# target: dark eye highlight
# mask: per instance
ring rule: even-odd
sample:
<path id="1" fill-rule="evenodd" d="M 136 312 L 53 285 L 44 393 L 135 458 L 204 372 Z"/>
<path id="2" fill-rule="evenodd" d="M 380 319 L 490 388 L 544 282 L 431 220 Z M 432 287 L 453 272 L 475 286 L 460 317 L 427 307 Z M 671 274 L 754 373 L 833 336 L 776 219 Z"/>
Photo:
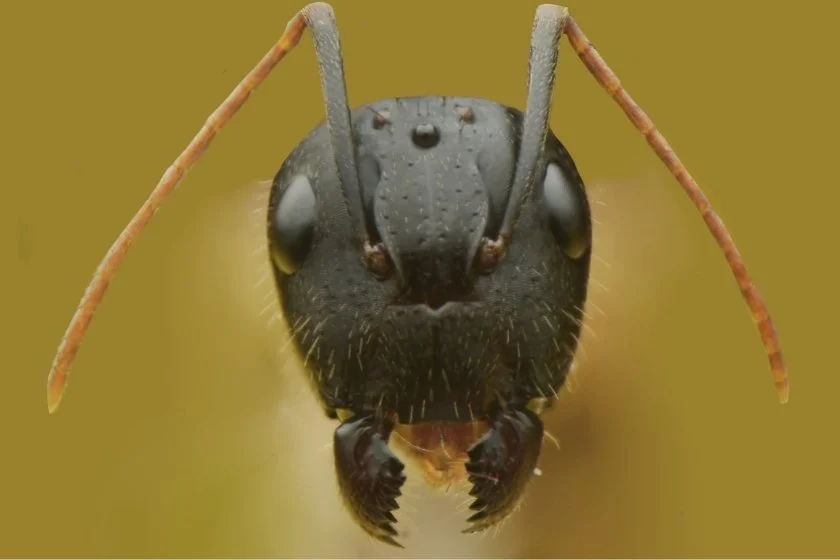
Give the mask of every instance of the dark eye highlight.
<path id="1" fill-rule="evenodd" d="M 268 228 L 272 257 L 277 267 L 284 273 L 288 275 L 294 274 L 302 265 L 312 246 L 317 216 L 316 197 L 310 181 L 305 175 L 298 175 L 292 181 L 284 193 L 269 218 Z"/>
<path id="2" fill-rule="evenodd" d="M 549 163 L 546 169 L 543 187 L 544 206 L 546 210 L 550 226 L 556 240 L 563 250 L 570 258 L 577 259 L 585 254 L 590 244 L 589 220 L 587 214 L 587 209 L 582 190 L 556 163 Z"/>

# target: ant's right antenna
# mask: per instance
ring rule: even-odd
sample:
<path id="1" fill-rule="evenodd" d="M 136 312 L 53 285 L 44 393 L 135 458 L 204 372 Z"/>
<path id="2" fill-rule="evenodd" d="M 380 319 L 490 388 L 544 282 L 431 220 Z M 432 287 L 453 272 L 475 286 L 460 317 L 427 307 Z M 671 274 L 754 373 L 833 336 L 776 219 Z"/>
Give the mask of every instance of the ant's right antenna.
<path id="1" fill-rule="evenodd" d="M 318 2 L 307 5 L 290 20 L 281 38 L 237 86 L 221 105 L 213 112 L 199 132 L 166 171 L 155 188 L 112 245 L 98 267 L 83 296 L 59 346 L 48 379 L 48 410 L 55 412 L 66 388 L 70 368 L 96 309 L 130 246 L 163 203 L 205 151 L 220 130 L 224 127 L 281 60 L 299 43 L 305 28 L 309 28 L 313 35 L 333 152 L 351 219 L 356 223 L 362 243 L 367 241 L 354 149 L 352 142 L 350 115 L 347 99 L 339 37 L 332 8 L 327 4 Z"/>

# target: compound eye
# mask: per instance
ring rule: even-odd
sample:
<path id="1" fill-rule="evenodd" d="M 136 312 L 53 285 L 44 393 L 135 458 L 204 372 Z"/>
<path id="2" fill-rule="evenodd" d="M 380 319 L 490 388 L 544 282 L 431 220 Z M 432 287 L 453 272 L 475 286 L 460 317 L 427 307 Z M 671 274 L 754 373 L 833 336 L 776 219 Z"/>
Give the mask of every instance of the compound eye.
<path id="1" fill-rule="evenodd" d="M 277 267 L 285 274 L 292 275 L 301 267 L 312 246 L 317 216 L 316 198 L 310 181 L 305 175 L 297 175 L 292 181 L 282 196 L 269 218 L 268 231 L 272 257 Z"/>
<path id="2" fill-rule="evenodd" d="M 590 245 L 590 220 L 587 206 L 582 188 L 577 184 L 555 163 L 548 163 L 546 170 L 543 188 L 544 203 L 552 232 L 557 242 L 570 258 L 577 259 L 584 255 Z"/>

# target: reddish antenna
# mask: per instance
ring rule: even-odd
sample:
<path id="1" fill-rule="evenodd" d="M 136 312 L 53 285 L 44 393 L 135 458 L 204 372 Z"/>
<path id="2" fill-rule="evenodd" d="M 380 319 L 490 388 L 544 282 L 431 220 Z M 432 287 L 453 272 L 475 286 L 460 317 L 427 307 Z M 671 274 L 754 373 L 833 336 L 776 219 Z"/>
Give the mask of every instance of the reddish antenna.
<path id="1" fill-rule="evenodd" d="M 602 87 L 608 92 L 672 173 L 700 213 L 708 228 L 725 257 L 757 325 L 762 343 L 768 356 L 774 383 L 780 402 L 784 404 L 789 400 L 790 386 L 776 331 L 767 307 L 755 286 L 738 251 L 733 239 L 701 189 L 664 137 L 657 129 L 650 118 L 629 95 L 614 72 L 609 67 L 572 17 L 567 15 L 564 31 L 577 55 Z"/>
<path id="2" fill-rule="evenodd" d="M 315 17 L 332 17 L 332 10 L 329 5 L 322 3 L 313 3 L 300 10 L 289 22 L 280 39 L 245 77 L 217 109 L 212 113 L 198 133 L 165 172 L 145 202 L 129 222 L 108 251 L 96 270 L 84 294 L 59 346 L 48 377 L 48 408 L 51 413 L 57 409 L 65 391 L 71 366 L 97 307 L 104 297 L 110 281 L 115 274 L 131 245 L 166 199 L 200 158 L 217 134 L 231 119 L 247 100 L 252 92 L 266 79 L 273 69 L 299 42 L 306 27 L 310 26 Z"/>

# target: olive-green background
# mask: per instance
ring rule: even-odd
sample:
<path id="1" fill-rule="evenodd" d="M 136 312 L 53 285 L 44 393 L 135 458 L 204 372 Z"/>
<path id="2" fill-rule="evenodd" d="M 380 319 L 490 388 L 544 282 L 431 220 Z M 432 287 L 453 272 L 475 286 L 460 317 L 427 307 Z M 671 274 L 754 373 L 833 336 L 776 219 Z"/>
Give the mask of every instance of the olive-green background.
<path id="1" fill-rule="evenodd" d="M 276 39 L 300 3 L 286 0 L 235 3 L 151 0 L 131 3 L 79 0 L 71 2 L 6 2 L 0 9 L 2 252 L 4 293 L 0 400 L 0 556 L 391 556 L 397 552 L 362 538 L 337 499 L 329 449 L 333 426 L 318 413 L 293 356 L 280 350 L 283 338 L 260 253 L 263 188 L 291 149 L 324 115 L 310 38 L 304 39 L 224 132 L 130 252 L 80 352 L 63 406 L 55 417 L 46 412 L 45 379 L 55 349 L 89 277 L 109 244 L 205 118 Z M 755 328 L 720 253 L 677 184 L 564 43 L 551 125 L 573 154 L 592 193 L 597 223 L 591 317 L 573 390 L 545 420 L 560 449 L 547 440 L 537 477 L 521 510 L 495 537 L 462 537 L 464 494 L 430 495 L 414 475 L 401 512 L 407 556 L 840 556 L 837 334 L 837 96 L 838 4 L 814 0 L 794 4 L 769 1 L 578 0 L 570 5 L 579 23 L 693 171 L 729 227 L 773 314 L 792 375 L 791 402 L 779 406 Z M 395 95 L 446 94 L 484 97 L 523 107 L 529 35 L 535 2 L 336 0 L 352 106 Z"/>

